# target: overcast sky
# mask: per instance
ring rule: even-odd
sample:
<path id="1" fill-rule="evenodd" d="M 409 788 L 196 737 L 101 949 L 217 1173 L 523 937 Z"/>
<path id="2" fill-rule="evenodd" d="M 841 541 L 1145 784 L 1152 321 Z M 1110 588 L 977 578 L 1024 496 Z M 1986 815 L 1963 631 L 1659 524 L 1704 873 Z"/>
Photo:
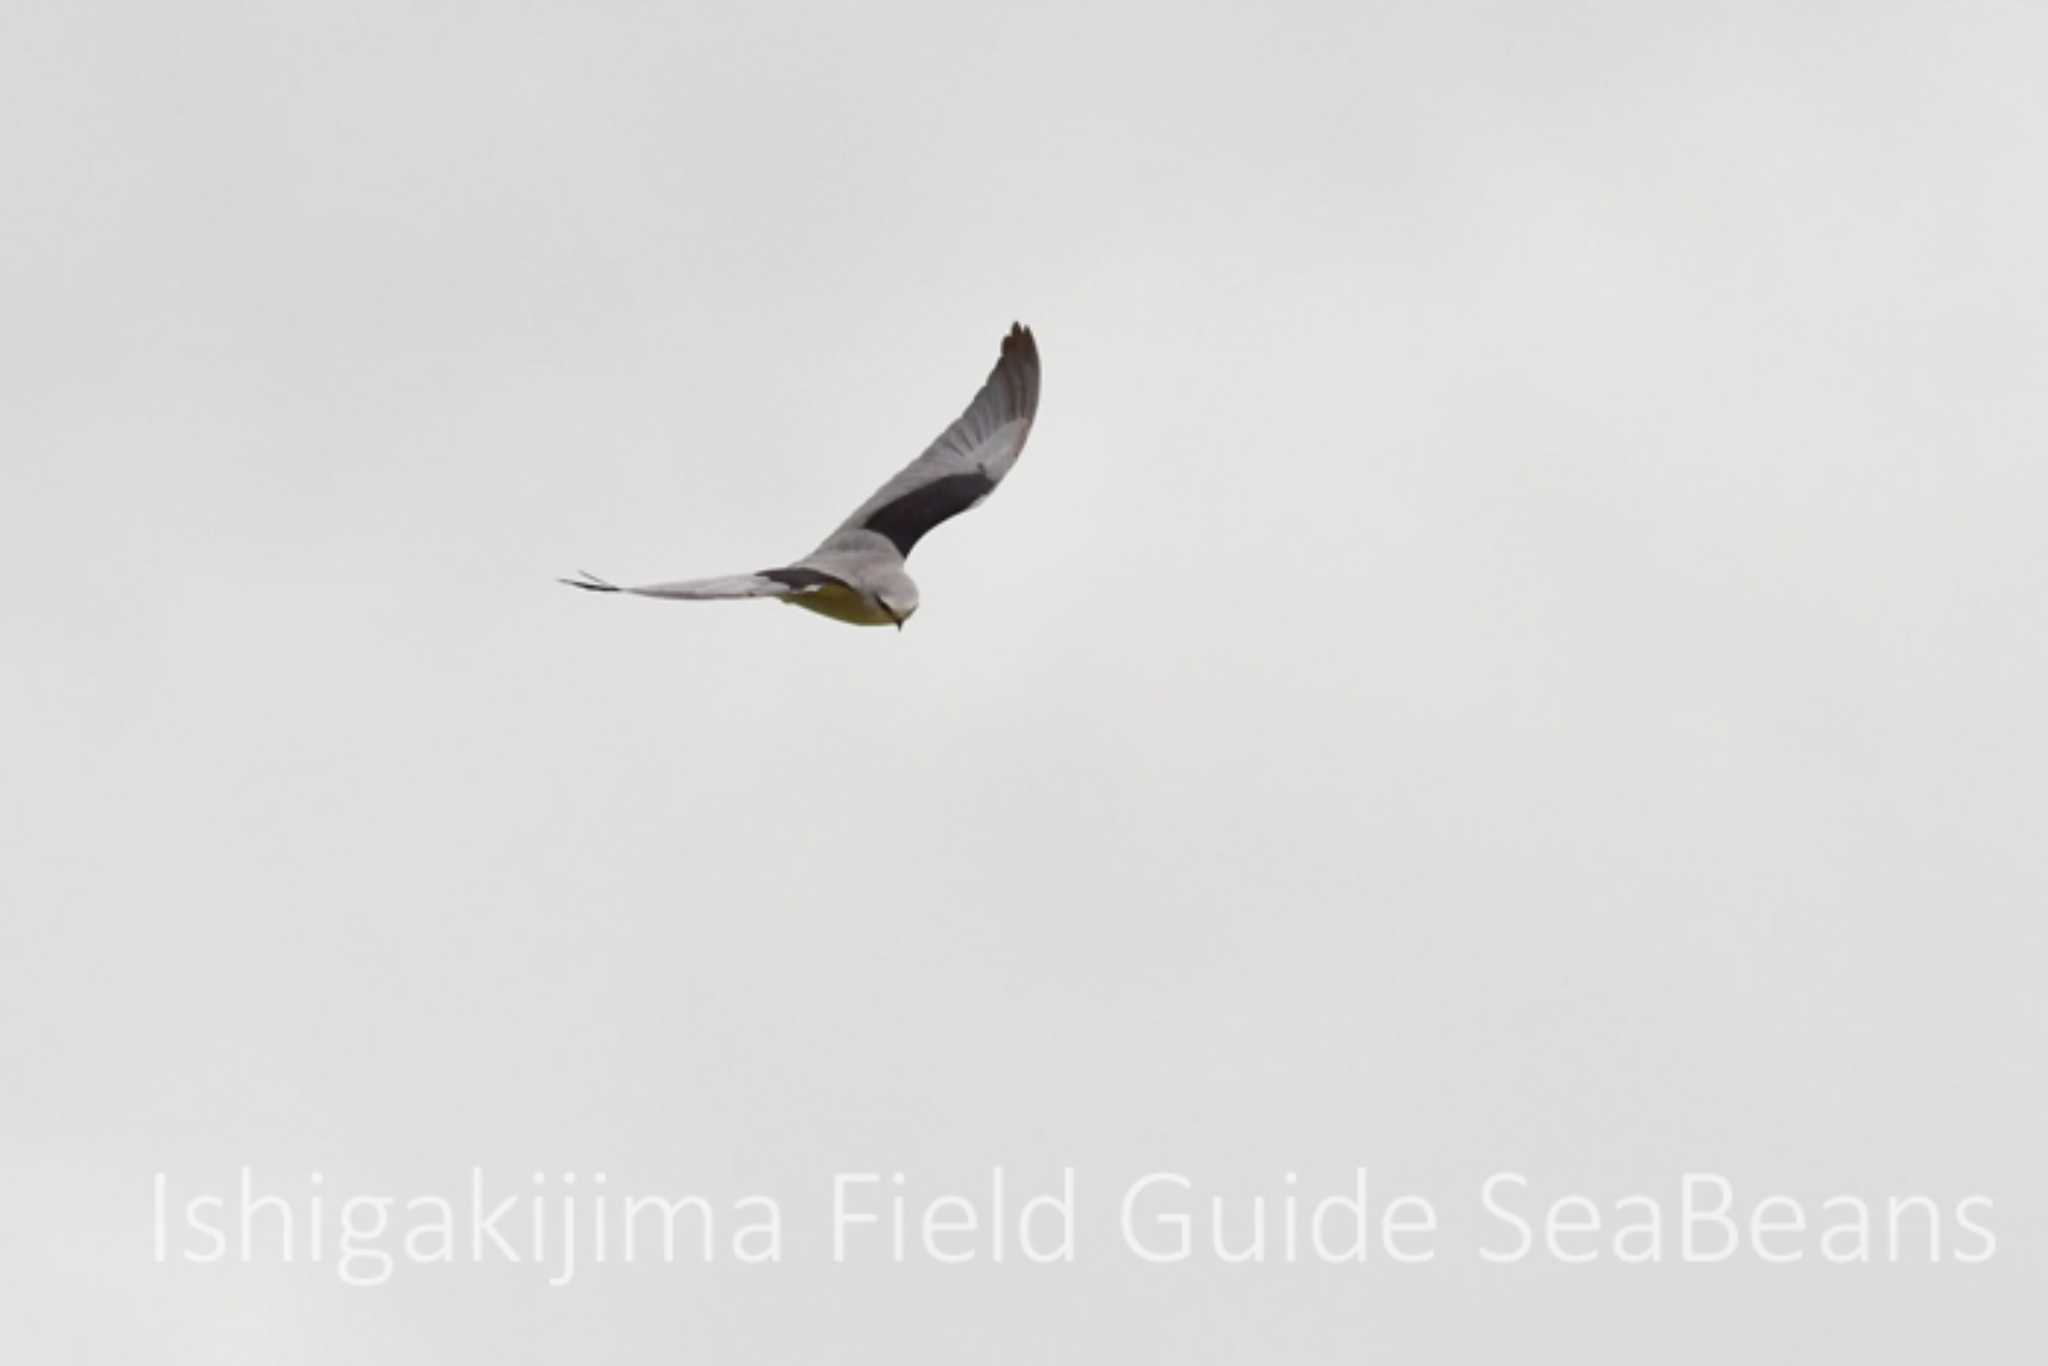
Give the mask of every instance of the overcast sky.
<path id="1" fill-rule="evenodd" d="M 860 4 L 199 4 L 17 5 L 0 29 L 0 846 L 0 1256 L 9 1358 L 195 1362 L 882 1361 L 2018 1360 L 2039 1337 L 2048 1222 L 2044 896 L 2048 363 L 2048 19 L 2033 5 Z M 529 1267 L 407 1267 L 374 1291 L 312 1266 L 154 1264 L 150 1177 L 225 1192 L 246 1163 L 277 1191 L 460 1192 L 471 1170 L 598 1173 L 633 1191 L 779 1195 L 793 1230 L 783 1265 L 621 1268 L 552 1290 Z M 1683 1171 L 1718 1170 L 1755 1196 L 1991 1196 L 2000 1249 L 1984 1267 L 1483 1266 L 1474 1189 L 1501 1168 L 1529 1173 L 1530 1197 L 1674 1195 Z M 777 606 L 598 600 L 550 582 L 579 567 L 626 581 L 751 570 L 799 556 L 966 404 L 1013 318 L 1037 330 L 1046 384 L 1032 443 L 997 496 L 917 549 L 923 609 L 905 632 L 857 630 Z M 1357 1165 L 1443 1210 L 1442 1256 L 1428 1267 L 1143 1266 L 1105 1242 L 1124 1183 L 1162 1167 L 1230 1196 L 1343 1187 Z M 1085 1246 L 1071 1267 L 832 1265 L 817 1241 L 833 1172 L 898 1169 L 922 1193 L 982 1189 L 994 1164 L 1034 1191 L 1075 1168 Z"/>

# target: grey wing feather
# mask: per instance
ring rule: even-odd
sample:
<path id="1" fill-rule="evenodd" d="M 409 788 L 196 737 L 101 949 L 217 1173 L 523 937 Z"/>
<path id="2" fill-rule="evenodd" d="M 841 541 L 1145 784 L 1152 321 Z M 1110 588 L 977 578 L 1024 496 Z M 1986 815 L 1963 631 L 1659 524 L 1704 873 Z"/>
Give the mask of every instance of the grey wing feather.
<path id="1" fill-rule="evenodd" d="M 827 577 L 808 570 L 778 569 L 752 574 L 716 577 L 634 586 L 615 585 L 585 572 L 573 579 L 560 580 L 567 585 L 595 592 L 623 593 L 660 598 L 684 600 L 704 600 L 782 597 L 814 591 L 828 581 Z"/>
<path id="2" fill-rule="evenodd" d="M 1002 344 L 1000 358 L 968 408 L 928 448 L 859 507 L 835 533 L 835 539 L 850 531 L 869 531 L 887 537 L 900 555 L 907 556 L 921 537 L 942 522 L 980 503 L 999 484 L 1020 455 L 1034 420 L 1040 392 L 1040 364 L 1034 337 L 1029 329 L 1014 323 Z"/>

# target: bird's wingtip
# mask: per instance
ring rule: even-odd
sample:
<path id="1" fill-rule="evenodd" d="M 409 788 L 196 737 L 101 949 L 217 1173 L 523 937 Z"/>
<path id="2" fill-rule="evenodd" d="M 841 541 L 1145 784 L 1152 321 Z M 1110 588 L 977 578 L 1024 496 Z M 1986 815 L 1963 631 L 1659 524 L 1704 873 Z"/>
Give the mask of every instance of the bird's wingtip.
<path id="1" fill-rule="evenodd" d="M 578 570 L 576 578 L 557 578 L 558 583 L 588 591 L 601 592 L 617 592 L 621 591 L 618 587 L 587 572 Z"/>
<path id="2" fill-rule="evenodd" d="M 1035 337 L 1030 327 L 1014 320 L 1003 341 L 1002 352 L 1005 357 L 1014 356 L 1036 357 Z"/>

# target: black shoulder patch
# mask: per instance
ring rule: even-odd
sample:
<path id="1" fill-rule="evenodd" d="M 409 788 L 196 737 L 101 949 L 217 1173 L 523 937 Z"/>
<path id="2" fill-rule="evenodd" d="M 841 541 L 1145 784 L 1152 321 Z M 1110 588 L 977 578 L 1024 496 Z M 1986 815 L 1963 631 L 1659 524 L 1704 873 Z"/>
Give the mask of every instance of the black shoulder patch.
<path id="1" fill-rule="evenodd" d="M 887 537 L 906 558 L 920 538 L 935 526 L 975 505 L 994 489 L 995 482 L 976 470 L 941 477 L 906 493 L 872 512 L 862 526 Z"/>

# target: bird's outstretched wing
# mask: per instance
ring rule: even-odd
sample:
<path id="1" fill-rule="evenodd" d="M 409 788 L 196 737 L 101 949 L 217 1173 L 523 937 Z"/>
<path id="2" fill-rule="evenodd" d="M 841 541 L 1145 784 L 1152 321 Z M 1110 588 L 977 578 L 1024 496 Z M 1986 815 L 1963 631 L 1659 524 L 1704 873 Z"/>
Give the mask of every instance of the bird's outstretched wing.
<path id="1" fill-rule="evenodd" d="M 1002 344 L 1000 359 L 969 406 L 928 448 L 859 507 L 835 533 L 835 538 L 852 531 L 871 531 L 886 537 L 900 555 L 907 556 L 922 536 L 942 522 L 977 505 L 991 493 L 1019 457 L 1035 416 L 1040 390 L 1040 364 L 1034 337 L 1029 329 L 1014 323 Z"/>
<path id="2" fill-rule="evenodd" d="M 559 580 L 564 584 L 594 592 L 623 593 L 660 598 L 687 600 L 733 599 L 798 596 L 842 583 L 836 576 L 805 567 L 788 567 L 761 571 L 757 573 L 633 586 L 616 585 L 583 571 L 575 578 Z"/>

